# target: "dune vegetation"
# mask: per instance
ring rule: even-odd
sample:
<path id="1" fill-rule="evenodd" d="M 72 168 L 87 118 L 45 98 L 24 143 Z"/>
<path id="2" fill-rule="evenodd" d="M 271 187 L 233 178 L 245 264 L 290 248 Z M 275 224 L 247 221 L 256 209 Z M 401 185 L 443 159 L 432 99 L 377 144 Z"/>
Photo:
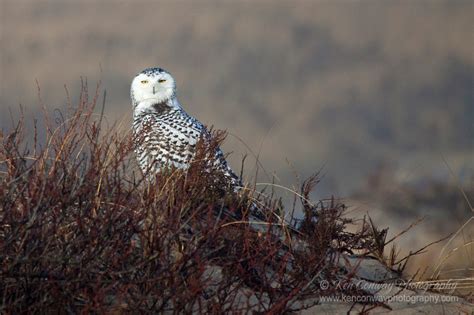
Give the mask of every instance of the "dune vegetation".
<path id="1" fill-rule="evenodd" d="M 319 180 L 316 174 L 305 180 L 299 192 L 294 192 L 295 202 L 302 202 L 304 217 L 298 220 L 292 217 L 292 209 L 284 209 L 281 201 L 270 186 L 258 192 L 251 183 L 240 193 L 225 191 L 219 183 L 220 179 L 206 171 L 204 159 L 209 149 L 225 140 L 225 132 L 213 130 L 214 140 L 210 146 L 201 146 L 193 165 L 187 172 L 175 169 L 159 174 L 154 182 L 146 181 L 135 165 L 132 135 L 114 127 L 104 127 L 102 117 L 100 87 L 90 96 L 84 83 L 78 103 L 70 106 L 64 113 L 57 112 L 52 118 L 46 110 L 43 118 L 35 122 L 32 134 L 27 135 L 24 119 L 20 118 L 12 129 L 2 135 L 0 157 L 0 301 L 2 313 L 10 314 L 64 311 L 71 313 L 84 312 L 138 312 L 157 313 L 165 311 L 215 313 L 256 310 L 275 313 L 309 307 L 324 295 L 371 294 L 363 291 L 349 292 L 344 287 L 322 290 L 318 282 L 350 281 L 356 271 L 340 266 L 341 255 L 371 256 L 388 267 L 401 273 L 407 259 L 397 259 L 394 251 L 386 251 L 386 230 L 379 230 L 366 218 L 356 220 L 344 216 L 345 206 L 334 199 L 311 201 L 308 196 Z M 264 212 L 265 218 L 262 222 L 248 222 L 248 211 L 256 205 Z"/>

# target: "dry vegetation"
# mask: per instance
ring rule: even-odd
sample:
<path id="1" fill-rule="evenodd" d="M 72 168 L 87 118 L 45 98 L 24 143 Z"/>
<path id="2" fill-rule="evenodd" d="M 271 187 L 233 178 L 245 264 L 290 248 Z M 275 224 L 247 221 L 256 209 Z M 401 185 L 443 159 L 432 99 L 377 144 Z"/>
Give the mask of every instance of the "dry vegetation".
<path id="1" fill-rule="evenodd" d="M 333 199 L 314 203 L 309 200 L 309 193 L 317 182 L 316 175 L 304 182 L 299 195 L 305 210 L 305 218 L 285 223 L 279 219 L 285 215 L 281 203 L 271 192 L 248 190 L 241 194 L 230 193 L 218 188 L 220 179 L 204 171 L 206 163 L 201 159 L 209 148 L 201 147 L 195 163 L 188 172 L 174 170 L 158 175 L 155 184 L 146 181 L 134 171 L 133 139 L 114 128 L 101 128 L 102 116 L 93 114 L 99 98 L 98 91 L 90 98 L 84 85 L 78 105 L 54 123 L 46 113 L 44 119 L 46 138 L 43 142 L 36 127 L 33 145 L 25 144 L 24 121 L 20 119 L 12 131 L 3 135 L 0 154 L 1 165 L 0 202 L 0 311 L 5 314 L 48 312 L 136 312 L 155 313 L 169 310 L 176 313 L 198 312 L 203 313 L 243 312 L 253 310 L 275 313 L 311 306 L 300 302 L 323 295 L 346 294 L 370 294 L 366 292 L 346 292 L 342 289 L 321 290 L 318 284 L 322 279 L 330 282 L 351 280 L 355 271 L 342 268 L 337 262 L 343 253 L 372 256 L 394 268 L 395 256 L 384 257 L 386 230 L 378 230 L 367 221 L 357 222 L 342 217 L 345 207 Z M 257 203 L 266 215 L 265 222 L 250 224 L 246 221 L 248 210 Z M 348 233 L 345 226 L 358 223 L 359 227 L 356 233 Z M 214 146 L 224 139 L 224 133 L 215 132 Z"/>
<path id="2" fill-rule="evenodd" d="M 179 97 L 188 112 L 205 122 L 230 132 L 223 151 L 236 153 L 229 157 L 230 164 L 237 168 L 243 154 L 250 151 L 240 140 L 256 151 L 269 172 L 278 174 L 277 184 L 288 187 L 295 183 L 295 173 L 308 174 L 324 165 L 325 179 L 313 196 L 318 198 L 334 194 L 349 198 L 362 189 L 367 177 L 381 164 L 392 166 L 397 176 L 408 173 L 416 185 L 425 185 L 427 176 L 439 177 L 444 185 L 450 176 L 439 154 L 444 155 L 458 177 L 464 178 L 463 187 L 472 200 L 472 122 L 473 112 L 472 75 L 474 71 L 472 48 L 472 1 L 355 2 L 287 1 L 251 3 L 246 1 L 218 4 L 214 1 L 125 1 L 20 1 L 2 0 L 0 4 L 0 110 L 0 124 L 3 130 L 10 125 L 8 109 L 23 104 L 26 116 L 41 116 L 41 106 L 36 106 L 35 79 L 41 84 L 45 101 L 50 108 L 64 108 L 63 83 L 75 88 L 80 86 L 78 78 L 85 75 L 91 82 L 102 79 L 109 91 L 106 114 L 110 121 L 130 116 L 129 84 L 132 77 L 143 68 L 156 65 L 169 69 L 178 81 Z M 420 193 L 403 182 L 391 185 L 392 190 L 400 190 L 392 197 L 369 188 L 363 201 L 369 203 L 358 214 L 369 212 L 375 222 L 396 232 L 422 216 L 427 218 L 407 239 L 402 248 L 421 247 L 459 229 L 473 214 L 465 210 L 463 196 L 450 187 L 444 192 Z M 472 276 L 473 246 L 468 254 L 459 250 L 451 257 L 453 270 L 468 267 Z M 438 251 L 432 250 L 415 263 L 411 271 L 432 266 Z M 472 234 L 459 235 L 461 245 L 472 242 Z M 284 202 L 290 203 L 293 195 L 279 190 Z M 243 178 L 253 178 L 255 171 L 247 166 Z M 257 181 L 271 182 L 261 169 Z M 26 118 L 24 128 L 31 129 L 33 119 Z M 44 139 L 44 128 L 38 127 L 38 139 Z M 130 123 L 123 123 L 124 130 L 129 130 Z M 470 224 L 463 231 L 474 230 Z"/>

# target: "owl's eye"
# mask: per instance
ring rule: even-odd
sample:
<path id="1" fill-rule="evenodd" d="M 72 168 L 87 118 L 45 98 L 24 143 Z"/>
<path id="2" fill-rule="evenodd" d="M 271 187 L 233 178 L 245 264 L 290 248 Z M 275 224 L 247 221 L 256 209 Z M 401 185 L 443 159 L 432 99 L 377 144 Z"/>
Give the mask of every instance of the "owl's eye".
<path id="1" fill-rule="evenodd" d="M 148 80 L 142 80 L 141 83 L 143 84 L 147 84 L 148 82 Z"/>
<path id="2" fill-rule="evenodd" d="M 167 80 L 163 79 L 159 79 L 158 82 L 161 83 L 165 82 Z"/>

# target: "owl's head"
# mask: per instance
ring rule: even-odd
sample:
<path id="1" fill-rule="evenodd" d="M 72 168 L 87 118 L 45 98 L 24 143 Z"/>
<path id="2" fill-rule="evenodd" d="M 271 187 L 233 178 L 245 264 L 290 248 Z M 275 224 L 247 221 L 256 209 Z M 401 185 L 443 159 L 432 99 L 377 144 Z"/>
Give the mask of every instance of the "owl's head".
<path id="1" fill-rule="evenodd" d="M 131 96 L 134 103 L 137 104 L 144 102 L 149 103 L 161 103 L 172 99 L 176 93 L 176 84 L 174 78 L 166 71 L 160 68 L 147 68 L 136 75 L 131 84 Z"/>

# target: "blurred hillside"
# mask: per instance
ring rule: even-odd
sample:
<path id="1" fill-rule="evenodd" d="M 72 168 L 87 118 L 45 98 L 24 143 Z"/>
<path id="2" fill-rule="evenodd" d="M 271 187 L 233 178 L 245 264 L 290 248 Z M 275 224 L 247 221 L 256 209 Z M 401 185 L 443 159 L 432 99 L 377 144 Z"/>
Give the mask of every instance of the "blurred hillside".
<path id="1" fill-rule="evenodd" d="M 106 114 L 110 123 L 121 118 L 125 129 L 130 124 L 129 84 L 134 75 L 145 67 L 160 66 L 170 71 L 177 79 L 179 97 L 186 110 L 207 124 L 226 130 L 240 138 L 256 153 L 269 173 L 275 172 L 283 185 L 290 186 L 296 183 L 295 171 L 303 177 L 323 167 L 324 178 L 319 188 L 320 196 L 347 196 L 366 187 L 367 178 L 382 164 L 398 171 L 394 176 L 422 183 L 426 175 L 448 180 L 451 175 L 442 160 L 443 156 L 472 195 L 474 111 L 473 97 L 474 54 L 473 33 L 474 1 L 420 1 L 380 3 L 299 1 L 261 2 L 234 1 L 223 4 L 211 1 L 187 2 L 157 1 L 107 1 L 100 3 L 93 1 L 1 1 L 0 123 L 3 130 L 10 127 L 8 109 L 15 111 L 21 102 L 28 116 L 40 115 L 35 79 L 39 82 L 43 102 L 49 109 L 62 108 L 66 105 L 65 83 L 73 99 L 79 93 L 80 77 L 85 77 L 92 86 L 100 79 L 107 90 Z M 243 154 L 251 152 L 235 137 L 229 137 L 224 148 L 226 152 L 233 152 L 229 162 L 238 170 Z M 254 160 L 248 158 L 246 176 L 254 176 Z M 415 209 L 404 217 L 408 222 L 418 215 Z M 260 172 L 259 182 L 271 181 Z M 386 214 L 387 223 L 399 217 Z"/>

